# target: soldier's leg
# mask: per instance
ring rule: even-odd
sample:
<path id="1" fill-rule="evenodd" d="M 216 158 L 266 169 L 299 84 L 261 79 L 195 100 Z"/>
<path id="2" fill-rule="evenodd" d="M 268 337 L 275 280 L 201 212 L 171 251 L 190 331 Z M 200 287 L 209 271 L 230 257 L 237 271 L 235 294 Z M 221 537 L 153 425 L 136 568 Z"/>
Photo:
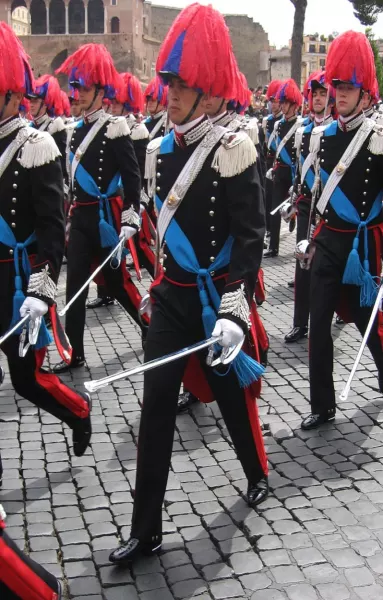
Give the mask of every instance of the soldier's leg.
<path id="1" fill-rule="evenodd" d="M 106 284 L 111 293 L 123 307 L 137 324 L 142 328 L 141 322 L 138 316 L 138 309 L 142 298 L 129 273 L 123 260 L 119 268 L 113 269 L 110 264 L 105 266 L 102 272 L 104 276 Z"/>
<path id="2" fill-rule="evenodd" d="M 294 316 L 294 327 L 299 327 L 303 328 L 308 326 L 309 312 L 310 286 L 310 270 L 305 270 L 301 268 L 298 261 L 296 261 L 295 280 Z M 297 243 L 307 238 L 310 209 L 310 205 L 306 202 L 299 202 L 299 211 L 297 219 Z"/>

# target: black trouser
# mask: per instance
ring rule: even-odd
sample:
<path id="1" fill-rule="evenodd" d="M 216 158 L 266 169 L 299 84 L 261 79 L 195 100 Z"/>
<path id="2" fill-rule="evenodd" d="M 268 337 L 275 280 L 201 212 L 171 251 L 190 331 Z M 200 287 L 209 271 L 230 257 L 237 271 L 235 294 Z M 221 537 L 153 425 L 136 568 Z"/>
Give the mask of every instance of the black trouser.
<path id="1" fill-rule="evenodd" d="M 91 273 L 91 268 L 95 261 L 102 262 L 110 252 L 112 248 L 102 248 L 100 243 L 98 205 L 77 206 L 73 211 L 68 249 L 67 280 L 66 298 L 68 302 L 82 286 Z M 73 357 L 84 357 L 84 346 L 83 342 L 85 323 L 85 306 L 88 290 L 87 288 L 73 304 L 66 314 L 66 331 L 73 348 Z M 126 267 L 123 261 L 118 269 L 112 269 L 109 263 L 103 268 L 102 272 L 109 295 L 117 300 L 130 315 L 136 323 L 140 324 L 136 307 L 124 286 L 124 275 L 123 271 Z"/>
<path id="2" fill-rule="evenodd" d="M 273 179 L 269 179 L 269 178 L 265 176 L 265 209 L 266 227 L 266 231 L 270 233 L 271 221 L 271 217 L 270 213 L 272 210 L 272 203 L 273 183 Z M 269 169 L 273 167 L 274 160 L 274 156 L 267 156 L 266 163 L 266 175 Z"/>
<path id="3" fill-rule="evenodd" d="M 310 302 L 310 343 L 309 360 L 311 409 L 313 413 L 322 413 L 335 408 L 336 403 L 333 379 L 333 342 L 331 332 L 332 320 L 340 299 L 343 275 L 348 256 L 356 233 L 340 233 L 323 227 L 315 239 L 316 250 L 311 269 Z M 363 336 L 371 314 L 372 307 L 360 307 L 360 288 L 352 285 L 345 286 L 347 302 L 350 313 L 356 326 Z M 379 377 L 383 378 L 383 357 L 382 344 L 377 331 L 377 321 L 371 332 L 367 343 L 376 365 Z M 372 276 L 377 274 L 375 247 L 373 233 L 369 230 L 369 239 L 370 265 Z M 360 245 L 363 250 L 362 239 Z"/>
<path id="4" fill-rule="evenodd" d="M 143 405 L 139 432 L 136 481 L 131 535 L 143 541 L 148 541 L 155 536 L 161 536 L 161 514 L 170 465 L 177 410 L 177 402 L 184 370 L 188 359 L 185 358 L 145 373 Z M 202 325 L 200 300 L 196 288 L 183 288 L 164 281 L 152 290 L 152 296 L 154 300 L 153 310 L 145 347 L 145 362 L 179 350 L 206 337 Z M 200 352 L 200 359 L 209 384 L 216 399 L 247 478 L 252 483 L 257 483 L 264 475 L 258 454 L 250 423 L 244 392 L 239 386 L 235 375 L 231 369 L 226 376 L 219 376 L 205 364 L 206 352 Z"/>
<path id="5" fill-rule="evenodd" d="M 83 395 L 65 385 L 56 375 L 42 371 L 38 368 L 42 362 L 44 350 L 36 351 L 30 348 L 24 358 L 19 357 L 19 335 L 13 335 L 1 345 L 1 349 L 7 357 L 11 381 L 16 392 L 39 408 L 48 412 L 72 428 L 78 423 L 79 418 L 88 417 L 89 409 Z M 14 287 L 14 268 L 13 263 L 0 263 L 0 279 L 2 283 L 0 287 L 0 330 L 3 335 L 9 328 L 12 316 L 13 293 Z"/>
<path id="6" fill-rule="evenodd" d="M 309 270 L 302 269 L 298 260 L 296 261 L 295 278 L 294 317 L 293 326 L 295 327 L 304 327 L 308 325 L 309 315 L 310 285 L 310 277 L 311 271 Z M 298 206 L 297 227 L 297 243 L 303 240 L 307 239 L 311 204 L 307 199 L 299 200 Z"/>
<path id="7" fill-rule="evenodd" d="M 292 184 L 292 176 L 290 167 L 282 165 L 278 165 L 274 172 L 272 199 L 272 210 L 273 210 L 289 197 L 289 190 Z M 271 218 L 270 233 L 271 231 L 269 249 L 279 251 L 281 220 L 281 215 L 279 209 Z"/>

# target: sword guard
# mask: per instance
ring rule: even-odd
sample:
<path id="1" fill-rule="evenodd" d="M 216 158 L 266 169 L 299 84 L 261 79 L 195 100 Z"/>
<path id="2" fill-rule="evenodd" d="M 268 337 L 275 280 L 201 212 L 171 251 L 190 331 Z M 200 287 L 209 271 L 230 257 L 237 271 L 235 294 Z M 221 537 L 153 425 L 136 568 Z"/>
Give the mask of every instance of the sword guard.
<path id="1" fill-rule="evenodd" d="M 42 321 L 42 317 L 38 317 L 34 320 L 30 319 L 24 326 L 20 335 L 19 348 L 19 356 L 24 359 L 30 347 L 36 344 Z M 27 338 L 29 340 L 26 342 Z"/>

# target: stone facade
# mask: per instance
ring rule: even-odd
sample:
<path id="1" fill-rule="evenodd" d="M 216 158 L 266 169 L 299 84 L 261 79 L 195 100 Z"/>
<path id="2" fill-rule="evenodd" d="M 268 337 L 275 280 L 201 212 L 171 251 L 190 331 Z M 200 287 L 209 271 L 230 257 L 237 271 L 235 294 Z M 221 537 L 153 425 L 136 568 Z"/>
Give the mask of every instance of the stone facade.
<path id="1" fill-rule="evenodd" d="M 0 0 L 0 19 L 11 24 L 13 11 L 18 7 L 23 6 L 29 10 L 32 35 L 23 36 L 23 43 L 30 56 L 36 75 L 54 71 L 66 58 L 82 44 L 92 42 L 104 43 L 110 51 L 119 71 L 129 70 L 139 77 L 142 82 L 146 82 L 154 76 L 156 59 L 160 45 L 179 10 L 152 4 L 142 0 Z M 269 49 L 268 36 L 260 25 L 245 15 L 230 15 L 225 18 L 231 33 L 234 48 L 240 68 L 245 74 L 250 86 L 262 85 L 268 82 L 268 61 Z"/>

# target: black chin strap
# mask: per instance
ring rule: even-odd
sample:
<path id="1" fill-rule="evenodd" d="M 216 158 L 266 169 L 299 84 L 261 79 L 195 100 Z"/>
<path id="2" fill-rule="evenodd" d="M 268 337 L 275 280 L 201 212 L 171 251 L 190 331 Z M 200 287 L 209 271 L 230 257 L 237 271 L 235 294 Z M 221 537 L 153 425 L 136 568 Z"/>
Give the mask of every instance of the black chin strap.
<path id="1" fill-rule="evenodd" d="M 202 93 L 199 93 L 190 111 L 183 121 L 179 124 L 182 125 L 183 125 L 189 122 L 194 113 L 198 106 L 203 95 Z"/>
<path id="2" fill-rule="evenodd" d="M 86 110 L 85 108 L 85 112 L 90 112 L 97 98 L 98 94 L 100 88 L 96 86 L 93 98 L 90 104 Z"/>
<path id="3" fill-rule="evenodd" d="M 359 98 L 356 104 L 352 110 L 346 115 L 343 115 L 343 118 L 347 118 L 353 115 L 356 111 L 362 99 L 364 93 L 363 89 L 360 89 Z"/>
<path id="4" fill-rule="evenodd" d="M 220 110 L 221 111 L 225 101 L 225 99 L 222 99 L 221 103 L 220 103 L 219 107 L 216 112 L 213 116 L 214 117 L 218 116 L 220 114 Z"/>
<path id="5" fill-rule="evenodd" d="M 41 98 L 40 105 L 37 115 L 34 118 L 35 122 L 40 116 L 43 116 L 40 114 L 44 104 L 44 100 L 45 99 Z"/>
<path id="6" fill-rule="evenodd" d="M 3 119 L 3 115 L 6 108 L 10 101 L 12 95 L 12 91 L 8 91 L 5 96 L 4 104 L 0 112 L 0 121 L 4 120 Z"/>

